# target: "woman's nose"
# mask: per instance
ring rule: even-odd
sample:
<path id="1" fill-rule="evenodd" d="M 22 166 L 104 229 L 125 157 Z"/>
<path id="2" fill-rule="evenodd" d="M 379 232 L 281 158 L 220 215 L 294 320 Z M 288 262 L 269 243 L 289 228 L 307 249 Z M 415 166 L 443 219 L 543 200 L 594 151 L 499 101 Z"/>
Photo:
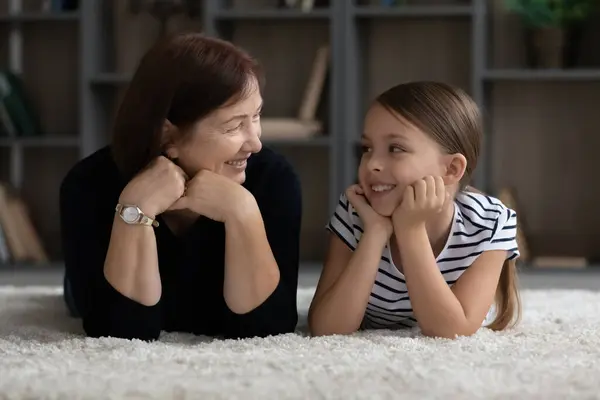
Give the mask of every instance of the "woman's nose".
<path id="1" fill-rule="evenodd" d="M 261 135 L 261 129 L 260 124 L 254 124 L 250 130 L 249 128 L 247 143 L 250 152 L 259 152 L 262 148 L 262 143 L 260 139 Z"/>

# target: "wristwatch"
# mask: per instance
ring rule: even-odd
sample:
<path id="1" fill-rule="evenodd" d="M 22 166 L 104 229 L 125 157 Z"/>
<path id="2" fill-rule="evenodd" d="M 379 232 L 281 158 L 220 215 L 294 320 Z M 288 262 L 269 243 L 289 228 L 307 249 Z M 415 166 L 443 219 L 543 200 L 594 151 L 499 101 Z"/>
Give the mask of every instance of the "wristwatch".
<path id="1" fill-rule="evenodd" d="M 116 211 L 123 221 L 128 224 L 135 225 L 144 225 L 157 227 L 159 226 L 159 222 L 145 215 L 140 208 L 134 205 L 122 204 L 117 204 Z"/>

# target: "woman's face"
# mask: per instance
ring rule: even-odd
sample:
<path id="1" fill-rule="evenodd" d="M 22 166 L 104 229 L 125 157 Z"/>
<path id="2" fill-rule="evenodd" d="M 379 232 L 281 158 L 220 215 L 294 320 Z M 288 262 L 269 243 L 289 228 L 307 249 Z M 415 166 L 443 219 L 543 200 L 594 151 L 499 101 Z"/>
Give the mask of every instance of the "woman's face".
<path id="1" fill-rule="evenodd" d="M 191 177 L 204 169 L 215 172 L 241 184 L 246 178 L 245 172 L 248 158 L 262 149 L 261 138 L 260 114 L 263 100 L 258 88 L 254 82 L 254 86 L 250 95 L 233 104 L 224 107 L 215 111 L 192 126 L 190 132 L 186 132 L 185 138 L 176 142 L 170 147 L 168 152 L 171 157 L 176 157 L 179 166 Z"/>

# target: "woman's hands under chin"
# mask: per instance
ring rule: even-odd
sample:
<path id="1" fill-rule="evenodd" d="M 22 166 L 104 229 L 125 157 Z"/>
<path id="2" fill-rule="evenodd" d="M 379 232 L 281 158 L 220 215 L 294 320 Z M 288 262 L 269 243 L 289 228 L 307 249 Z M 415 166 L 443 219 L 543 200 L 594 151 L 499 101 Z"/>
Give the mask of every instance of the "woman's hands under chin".
<path id="1" fill-rule="evenodd" d="M 166 210 L 183 194 L 187 177 L 183 170 L 171 161 L 163 156 L 160 156 L 155 159 L 142 171 L 131 180 L 122 191 L 119 199 L 119 203 L 124 204 L 132 204 L 137 206 L 149 217 L 154 218 Z"/>
<path id="2" fill-rule="evenodd" d="M 224 176 L 208 170 L 202 170 L 187 182 L 187 186 L 183 196 L 172 204 L 169 210 L 176 210 L 187 209 L 199 215 L 205 216 L 213 220 L 221 222 L 226 222 L 229 218 L 239 216 L 249 212 L 253 212 L 258 209 L 254 196 L 241 185 Z"/>

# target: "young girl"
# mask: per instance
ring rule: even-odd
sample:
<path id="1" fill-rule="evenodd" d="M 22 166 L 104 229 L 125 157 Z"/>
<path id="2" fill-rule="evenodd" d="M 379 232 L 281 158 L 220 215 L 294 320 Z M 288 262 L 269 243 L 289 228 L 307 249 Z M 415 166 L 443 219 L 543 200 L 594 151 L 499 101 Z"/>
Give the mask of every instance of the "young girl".
<path id="1" fill-rule="evenodd" d="M 309 326 L 313 335 L 347 334 L 360 329 L 419 327 L 423 335 L 448 338 L 474 334 L 483 324 L 494 330 L 502 330 L 519 320 L 520 305 L 516 282 L 515 260 L 519 255 L 516 239 L 517 214 L 495 198 L 468 189 L 467 184 L 473 173 L 480 151 L 482 125 L 477 105 L 461 90 L 437 82 L 413 82 L 396 86 L 381 94 L 369 109 L 365 120 L 362 141 L 363 152 L 358 173 L 359 183 L 350 187 L 341 196 L 338 206 L 327 227 L 331 231 L 329 248 L 325 263 L 309 313 Z"/>

